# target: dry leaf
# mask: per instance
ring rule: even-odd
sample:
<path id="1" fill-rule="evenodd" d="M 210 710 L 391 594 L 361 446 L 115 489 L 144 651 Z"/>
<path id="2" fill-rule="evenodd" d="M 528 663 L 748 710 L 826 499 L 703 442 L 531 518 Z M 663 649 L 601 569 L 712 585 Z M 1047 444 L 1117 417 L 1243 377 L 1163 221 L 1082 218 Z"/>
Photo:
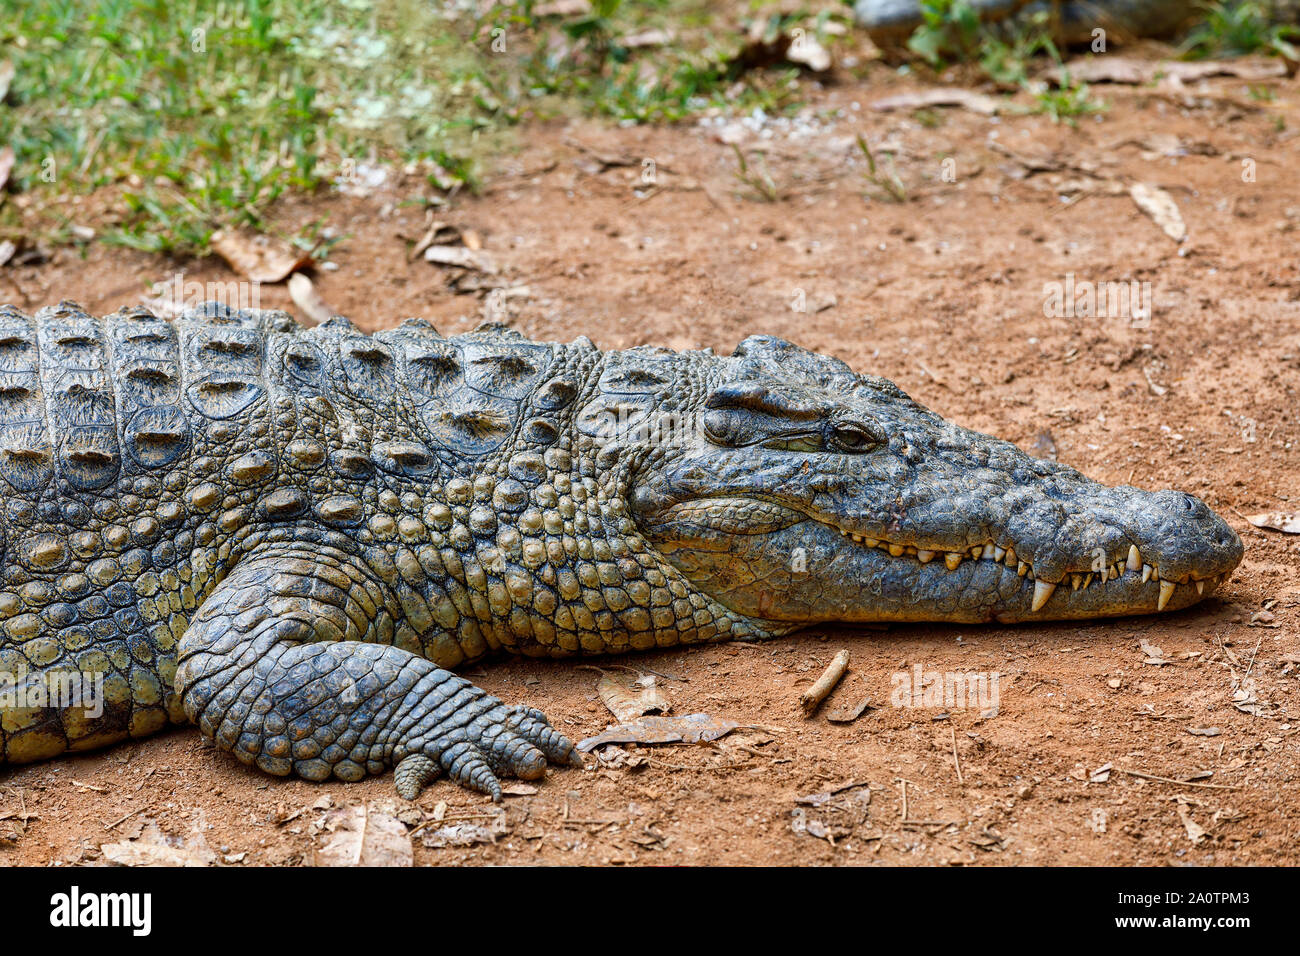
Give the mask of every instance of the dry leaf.
<path id="1" fill-rule="evenodd" d="M 1160 666 L 1172 664 L 1174 662 L 1166 658 L 1163 649 L 1148 642 L 1144 638 L 1139 641 L 1140 649 L 1145 656 L 1142 663 Z"/>
<path id="2" fill-rule="evenodd" d="M 426 261 L 441 265 L 454 266 L 494 274 L 498 271 L 493 259 L 485 252 L 464 247 L 433 245 L 425 250 L 424 257 Z"/>
<path id="3" fill-rule="evenodd" d="M 1188 838 L 1194 845 L 1198 845 L 1205 839 L 1206 831 L 1194 821 L 1185 802 L 1180 800 L 1177 805 L 1178 814 L 1185 828 Z"/>
<path id="4" fill-rule="evenodd" d="M 1186 62 L 1180 61 L 1159 61 L 1107 55 L 1093 58 L 1086 58 L 1070 61 L 1065 67 L 1071 82 L 1084 83 L 1108 82 L 1131 85 L 1139 85 L 1155 81 L 1159 77 L 1173 77 L 1181 81 L 1193 81 L 1215 76 L 1231 76 L 1248 80 L 1257 80 L 1286 76 L 1286 65 L 1274 59 L 1253 59 L 1243 58 L 1238 60 Z M 1056 81 L 1061 71 L 1053 66 L 1043 76 Z"/>
<path id="5" fill-rule="evenodd" d="M 736 722 L 703 714 L 693 714 L 679 717 L 644 717 L 637 720 L 608 728 L 598 735 L 585 739 L 577 744 L 577 749 L 582 752 L 589 752 L 597 746 L 607 743 L 634 743 L 647 744 L 670 743 L 693 743 L 715 741 L 739 728 L 764 729 L 753 725 L 742 725 Z"/>
<path id="6" fill-rule="evenodd" d="M 667 714 L 671 709 L 671 702 L 662 689 L 658 687 L 653 676 L 643 676 L 636 682 L 641 688 L 630 687 L 614 676 L 606 674 L 601 676 L 596 688 L 601 701 L 622 724 L 649 714 Z"/>
<path id="7" fill-rule="evenodd" d="M 553 0 L 553 2 L 542 4 L 534 8 L 533 15 L 538 18 L 547 17 L 567 17 L 588 15 L 591 11 L 591 6 L 589 0 Z"/>
<path id="8" fill-rule="evenodd" d="M 1187 230 L 1176 203 L 1170 194 L 1161 188 L 1148 183 L 1134 182 L 1129 189 L 1130 195 L 1141 210 L 1149 216 L 1174 241 L 1181 242 L 1186 238 Z"/>
<path id="9" fill-rule="evenodd" d="M 869 696 L 864 696 L 858 703 L 852 706 L 843 706 L 826 715 L 828 721 L 835 723 L 850 723 L 856 720 L 868 709 L 872 709 Z"/>
<path id="10" fill-rule="evenodd" d="M 618 45 L 628 49 L 664 46 L 672 42 L 674 38 L 673 32 L 662 29 L 650 29 L 624 36 L 618 40 Z"/>
<path id="11" fill-rule="evenodd" d="M 382 813 L 370 812 L 363 804 L 331 811 L 327 814 L 326 825 L 332 832 L 314 854 L 314 866 L 413 866 L 413 850 L 405 826 L 394 817 Z"/>
<path id="12" fill-rule="evenodd" d="M 770 40 L 765 39 L 766 21 L 760 19 L 755 21 L 746 42 L 732 59 L 729 65 L 736 74 L 758 69 L 765 69 L 790 63 L 818 73 L 824 72 L 830 69 L 832 62 L 829 52 L 806 30 L 779 33 Z"/>
<path id="13" fill-rule="evenodd" d="M 875 101 L 870 104 L 872 109 L 878 111 L 908 110 L 938 106 L 950 106 L 964 108 L 983 115 L 995 115 L 1002 107 L 1002 103 L 995 98 L 963 88 L 939 87 L 916 92 L 900 94 Z"/>
<path id="14" fill-rule="evenodd" d="M 312 260 L 310 256 L 280 240 L 246 231 L 222 231 L 212 234 L 211 247 L 238 273 L 251 281 L 270 284 L 281 282 L 293 272 L 310 264 Z"/>
<path id="15" fill-rule="evenodd" d="M 494 844 L 499 838 L 508 834 L 505 812 L 494 815 L 487 825 L 470 822 L 455 823 L 423 834 L 422 842 L 425 847 L 438 848 L 465 846 L 480 844 Z"/>
<path id="16" fill-rule="evenodd" d="M 1222 733 L 1221 729 L 1215 725 L 1210 727 L 1188 727 L 1187 732 L 1195 736 L 1213 737 L 1218 736 Z"/>
<path id="17" fill-rule="evenodd" d="M 1108 762 L 1090 773 L 1089 780 L 1092 783 L 1103 783 L 1108 781 L 1114 764 Z"/>
<path id="18" fill-rule="evenodd" d="M 0 191 L 4 188 L 8 181 L 13 167 L 15 163 L 15 152 L 11 146 L 7 145 L 0 149 Z"/>
<path id="19" fill-rule="evenodd" d="M 207 844 L 202 832 L 197 829 L 186 838 L 173 836 L 163 833 L 154 820 L 149 820 L 138 839 L 101 845 L 100 850 L 108 862 L 124 866 L 200 867 L 214 865 L 217 861 L 217 856 Z"/>
<path id="20" fill-rule="evenodd" d="M 1300 534 L 1300 512 L 1274 512 L 1246 516 L 1248 521 L 1254 526 L 1278 531 L 1289 534 Z"/>
<path id="21" fill-rule="evenodd" d="M 291 299 L 309 321 L 304 325 L 315 325 L 325 322 L 335 313 L 323 300 L 310 278 L 301 273 L 296 273 L 289 277 L 288 288 Z"/>

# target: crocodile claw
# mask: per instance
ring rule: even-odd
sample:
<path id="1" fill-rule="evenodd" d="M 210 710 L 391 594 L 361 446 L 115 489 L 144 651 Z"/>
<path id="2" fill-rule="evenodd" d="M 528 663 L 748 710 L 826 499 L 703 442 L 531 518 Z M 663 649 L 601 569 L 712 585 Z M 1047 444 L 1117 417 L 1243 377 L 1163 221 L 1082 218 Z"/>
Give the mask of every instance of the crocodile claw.
<path id="1" fill-rule="evenodd" d="M 489 705 L 465 725 L 453 729 L 435 728 L 418 749 L 399 760 L 395 769 L 395 783 L 399 796 L 409 800 L 415 800 L 427 784 L 445 772 L 453 780 L 463 786 L 491 796 L 494 802 L 500 802 L 503 796 L 499 777 L 508 776 L 534 781 L 544 776 L 548 762 L 583 767 L 582 758 L 571 741 L 552 727 L 544 714 L 533 708 L 510 707 L 487 695 L 474 701 L 476 711 L 484 705 Z"/>

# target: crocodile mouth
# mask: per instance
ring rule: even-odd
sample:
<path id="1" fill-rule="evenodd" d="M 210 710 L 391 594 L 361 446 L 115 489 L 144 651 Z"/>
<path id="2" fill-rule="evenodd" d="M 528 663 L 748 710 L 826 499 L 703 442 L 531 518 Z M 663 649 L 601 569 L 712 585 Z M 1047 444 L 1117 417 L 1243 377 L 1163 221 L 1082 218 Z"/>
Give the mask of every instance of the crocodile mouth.
<path id="1" fill-rule="evenodd" d="M 892 540 L 843 526 L 825 514 L 812 514 L 784 501 L 754 496 L 716 496 L 680 502 L 660 513 L 653 521 L 652 537 L 707 550 L 727 551 L 729 538 L 754 540 L 792 534 L 784 544 L 794 541 L 829 543 L 831 533 L 853 546 L 842 557 L 858 557 L 851 565 L 864 573 L 893 573 L 912 565 L 911 577 L 925 590 L 961 589 L 976 576 L 992 574 L 1023 595 L 1015 612 L 1007 609 L 994 612 L 999 619 L 1009 620 L 1031 615 L 1053 616 L 1053 607 L 1064 616 L 1073 616 L 1071 604 L 1086 617 L 1088 607 L 1107 615 L 1156 612 L 1188 606 L 1213 593 L 1234 570 L 1191 571 L 1177 578 L 1161 572 L 1159 563 L 1145 560 L 1137 544 L 1130 544 L 1127 552 L 1103 565 L 1090 554 L 1079 557 L 1095 570 L 1068 570 L 1054 582 L 1036 575 L 1032 556 L 1019 553 L 1012 542 L 989 541 L 958 548 Z M 1023 579 L 1018 587 L 1005 580 L 1005 574 Z M 881 556 L 891 560 L 881 565 Z"/>
<path id="2" fill-rule="evenodd" d="M 1158 565 L 1144 563 L 1137 545 L 1130 544 L 1127 555 L 1096 571 L 1069 572 L 1060 580 L 1053 582 L 1037 578 L 1030 563 L 1020 558 L 1011 544 L 1005 546 L 992 542 L 959 551 L 927 549 L 878 539 L 818 520 L 859 546 L 883 551 L 893 558 L 910 558 L 922 566 L 939 559 L 951 573 L 957 571 L 964 561 L 990 561 L 1015 571 L 1017 575 L 1033 583 L 1034 591 L 1031 607 L 1032 612 L 1040 611 L 1058 588 L 1068 582 L 1072 592 L 1104 586 L 1113 581 L 1129 586 L 1134 583 L 1145 584 L 1154 580 L 1157 584 L 1156 611 L 1164 611 L 1180 586 L 1194 587 L 1199 598 L 1216 588 L 1230 575 L 1231 571 L 1203 576 L 1188 574 L 1179 579 L 1162 578 Z"/>

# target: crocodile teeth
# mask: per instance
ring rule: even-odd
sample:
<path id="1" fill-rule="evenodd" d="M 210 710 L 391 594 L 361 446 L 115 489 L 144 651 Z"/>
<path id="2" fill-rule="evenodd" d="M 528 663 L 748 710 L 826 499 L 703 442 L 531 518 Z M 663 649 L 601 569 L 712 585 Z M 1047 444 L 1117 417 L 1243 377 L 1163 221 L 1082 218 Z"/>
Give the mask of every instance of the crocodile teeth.
<path id="1" fill-rule="evenodd" d="M 1196 586 L 1198 593 L 1203 595 L 1205 582 L 1199 579 L 1194 582 Z"/>
<path id="2" fill-rule="evenodd" d="M 905 546 L 894 544 L 889 544 L 888 549 L 891 556 L 896 557 L 902 556 L 905 552 Z"/>
<path id="3" fill-rule="evenodd" d="M 1173 595 L 1176 589 L 1176 583 L 1169 581 L 1161 581 L 1157 609 L 1159 611 L 1164 609 Z"/>
<path id="4" fill-rule="evenodd" d="M 945 563 L 949 571 L 955 571 L 962 561 L 964 556 L 963 553 L 949 552 L 944 555 Z"/>
<path id="5" fill-rule="evenodd" d="M 1139 550 L 1136 546 L 1131 544 L 1128 552 L 1127 561 L 1127 567 L 1131 569 L 1137 569 L 1141 567 L 1142 563 Z"/>
<path id="6" fill-rule="evenodd" d="M 1006 549 L 994 545 L 993 554 L 993 560 L 1000 562 L 1003 560 L 1006 554 Z"/>
<path id="7" fill-rule="evenodd" d="M 990 543 L 981 548 L 979 557 L 988 560 L 1001 560 L 996 557 L 996 547 Z"/>
<path id="8" fill-rule="evenodd" d="M 1036 582 L 1032 603 L 1032 611 L 1037 612 L 1046 604 L 1056 589 L 1056 584 L 1051 583 L 1040 580 Z"/>
<path id="9" fill-rule="evenodd" d="M 970 549 L 970 557 L 973 559 L 978 559 L 982 557 L 984 548 L 983 546 L 975 546 Z"/>
<path id="10" fill-rule="evenodd" d="M 1018 560 L 1013 548 L 1008 548 L 1005 553 L 1004 560 L 1005 565 L 1010 568 L 1017 568 Z"/>
<path id="11" fill-rule="evenodd" d="M 1017 564 L 1017 575 L 1023 578 L 1029 569 L 1029 566 L 1026 562 L 1020 561 Z"/>
<path id="12" fill-rule="evenodd" d="M 1085 577 L 1082 587 L 1086 589 L 1092 582 L 1093 575 L 1090 571 Z"/>
<path id="13" fill-rule="evenodd" d="M 930 550 L 918 549 L 916 553 L 919 562 L 923 564 L 929 563 L 935 556 L 935 552 Z"/>
<path id="14" fill-rule="evenodd" d="M 878 546 L 880 542 L 876 539 L 868 537 L 863 537 L 859 540 L 867 547 L 874 548 Z"/>
<path id="15" fill-rule="evenodd" d="M 1082 575 L 1078 574 L 1071 574 L 1070 578 L 1072 590 L 1077 591 L 1082 583 Z"/>
<path id="16" fill-rule="evenodd" d="M 1145 583 L 1150 580 L 1154 569 L 1149 565 L 1143 565 L 1141 571 L 1141 579 L 1143 583 Z"/>

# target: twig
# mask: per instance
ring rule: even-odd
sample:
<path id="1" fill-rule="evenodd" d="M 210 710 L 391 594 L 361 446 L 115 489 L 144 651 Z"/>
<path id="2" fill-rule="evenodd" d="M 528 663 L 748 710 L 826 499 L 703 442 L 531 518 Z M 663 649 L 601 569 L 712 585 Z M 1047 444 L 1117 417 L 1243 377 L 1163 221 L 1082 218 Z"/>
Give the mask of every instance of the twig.
<path id="1" fill-rule="evenodd" d="M 956 774 L 959 784 L 964 784 L 964 781 L 961 769 L 957 746 L 957 740 L 955 734 L 955 727 L 950 724 L 950 729 Z"/>
<path id="2" fill-rule="evenodd" d="M 954 826 L 958 825 L 960 821 L 951 821 L 933 820 L 929 821 L 919 820 L 902 820 L 899 824 L 906 827 L 941 827 Z"/>
<path id="3" fill-rule="evenodd" d="M 1144 779 L 1184 786 L 1209 789 L 1234 790 L 1241 790 L 1241 786 L 1226 785 L 1186 781 L 1169 778 L 1123 768 L 1114 768 L 1117 772 Z"/>
<path id="4" fill-rule="evenodd" d="M 134 809 L 116 820 L 109 824 L 104 824 L 104 829 L 110 831 L 134 815 L 150 808 L 147 806 Z"/>
<path id="5" fill-rule="evenodd" d="M 838 652 L 815 683 L 800 696 L 800 704 L 806 716 L 811 716 L 844 676 L 849 662 L 849 651 L 845 649 Z"/>

